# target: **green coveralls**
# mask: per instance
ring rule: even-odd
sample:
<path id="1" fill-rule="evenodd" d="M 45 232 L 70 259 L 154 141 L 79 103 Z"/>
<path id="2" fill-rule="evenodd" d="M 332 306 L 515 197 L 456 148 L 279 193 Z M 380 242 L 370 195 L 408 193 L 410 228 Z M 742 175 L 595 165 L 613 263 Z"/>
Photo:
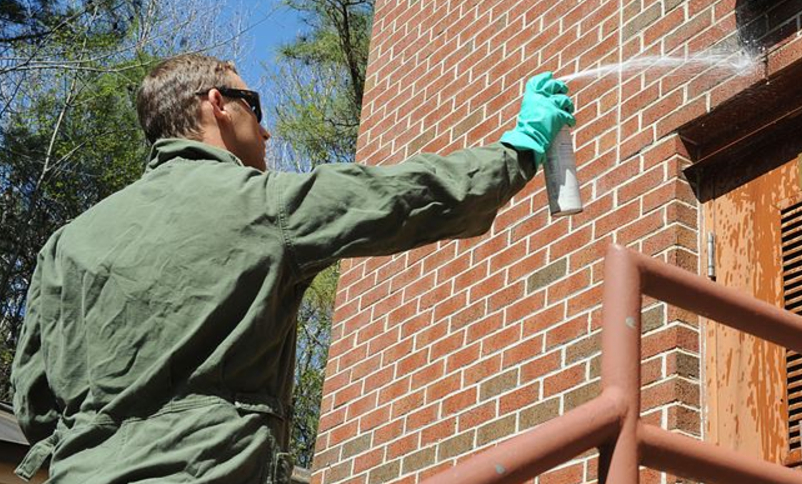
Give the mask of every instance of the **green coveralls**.
<path id="1" fill-rule="evenodd" d="M 304 290 L 319 271 L 341 258 L 389 254 L 447 238 L 476 236 L 488 230 L 496 213 L 535 173 L 532 158 L 500 144 L 460 151 L 449 156 L 419 155 L 395 166 L 373 167 L 352 164 L 324 165 L 307 174 L 267 172 L 247 168 L 231 153 L 192 140 L 167 139 L 156 142 L 143 178 L 101 202 L 55 233 L 41 250 L 30 288 L 26 317 L 13 367 L 14 403 L 21 427 L 34 445 L 17 472 L 29 476 L 51 455 L 51 483 L 264 483 L 288 481 L 289 466 L 286 456 L 296 340 L 296 315 Z"/>

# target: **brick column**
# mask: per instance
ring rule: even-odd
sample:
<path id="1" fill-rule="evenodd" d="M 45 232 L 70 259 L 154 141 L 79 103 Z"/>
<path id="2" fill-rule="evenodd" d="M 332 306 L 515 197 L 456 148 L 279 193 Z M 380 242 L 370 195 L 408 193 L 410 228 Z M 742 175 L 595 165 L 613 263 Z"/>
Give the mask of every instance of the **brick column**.
<path id="1" fill-rule="evenodd" d="M 475 239 L 443 242 L 394 256 L 343 261 L 313 478 L 315 483 L 411 483 L 437 472 L 497 442 L 573 408 L 598 394 L 603 251 L 612 242 L 623 244 L 696 273 L 700 269 L 699 205 L 681 173 L 690 160 L 675 131 L 755 81 L 755 77 L 733 78 L 731 71 L 702 76 L 683 69 L 640 69 L 570 82 L 579 123 L 574 133 L 586 212 L 573 218 L 550 218 L 541 174 L 503 209 L 490 232 Z M 562 75 L 638 57 L 703 51 L 716 45 L 736 45 L 735 1 L 622 0 L 377 0 L 358 155 L 359 162 L 373 165 L 394 164 L 420 151 L 442 153 L 496 141 L 514 122 L 526 78 L 548 69 Z M 667 428 L 700 436 L 699 318 L 647 301 L 644 317 L 643 365 L 644 413 Z M 542 483 L 583 483 L 596 479 L 595 452 L 540 477 Z M 646 482 L 661 482 L 661 475 L 645 471 Z"/>

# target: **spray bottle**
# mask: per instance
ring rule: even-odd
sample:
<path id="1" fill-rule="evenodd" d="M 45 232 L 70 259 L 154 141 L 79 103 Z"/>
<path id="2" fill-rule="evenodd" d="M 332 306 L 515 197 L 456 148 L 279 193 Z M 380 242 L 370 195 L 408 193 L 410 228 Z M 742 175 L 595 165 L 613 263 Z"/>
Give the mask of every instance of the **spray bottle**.
<path id="1" fill-rule="evenodd" d="M 576 163 L 571 134 L 568 128 L 564 127 L 558 133 L 546 155 L 546 161 L 544 167 L 546 179 L 546 187 L 550 212 L 553 217 L 571 215 L 582 212 L 583 208 L 576 171 Z"/>

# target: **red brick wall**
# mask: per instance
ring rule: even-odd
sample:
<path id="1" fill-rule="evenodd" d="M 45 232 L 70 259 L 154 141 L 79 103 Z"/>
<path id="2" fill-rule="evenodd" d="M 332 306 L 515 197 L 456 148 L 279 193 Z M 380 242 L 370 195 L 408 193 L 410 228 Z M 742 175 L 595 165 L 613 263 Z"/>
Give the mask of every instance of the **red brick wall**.
<path id="1" fill-rule="evenodd" d="M 314 477 L 316 483 L 415 482 L 499 441 L 565 412 L 598 395 L 602 256 L 609 243 L 623 244 L 697 273 L 700 265 L 699 204 L 680 172 L 690 161 L 675 131 L 679 126 L 709 111 L 765 76 L 764 66 L 741 78 L 720 70 L 702 74 L 698 68 L 649 69 L 569 82 L 578 110 L 574 134 L 586 211 L 578 217 L 550 218 L 541 175 L 504 207 L 488 235 L 468 240 L 448 241 L 391 257 L 343 261 L 324 394 Z M 377 0 L 358 155 L 361 164 L 393 164 L 421 151 L 442 153 L 496 141 L 514 123 L 524 82 L 535 73 L 550 69 L 561 75 L 637 57 L 699 53 L 716 46 L 730 51 L 739 50 L 738 26 L 751 21 L 750 49 L 761 45 L 753 40 L 770 36 L 775 69 L 800 57 L 794 34 L 781 19 L 797 19 L 796 2 L 776 2 L 775 15 L 734 9 L 750 2 L 730 0 Z M 700 436 L 701 409 L 698 317 L 647 301 L 644 307 L 643 411 L 655 422 L 690 435 Z M 582 483 L 596 479 L 596 461 L 593 453 L 540 477 L 540 483 Z M 643 471 L 652 483 L 663 478 L 655 472 Z"/>

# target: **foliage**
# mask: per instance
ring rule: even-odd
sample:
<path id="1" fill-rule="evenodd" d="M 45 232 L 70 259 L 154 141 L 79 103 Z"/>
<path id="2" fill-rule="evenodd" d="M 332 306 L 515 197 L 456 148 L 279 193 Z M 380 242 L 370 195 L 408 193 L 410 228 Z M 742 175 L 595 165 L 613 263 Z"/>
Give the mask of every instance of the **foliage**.
<path id="1" fill-rule="evenodd" d="M 276 103 L 272 112 L 276 129 L 270 157 L 272 167 L 305 172 L 325 163 L 354 161 L 369 45 L 373 8 L 373 0 L 285 0 L 285 4 L 300 14 L 308 29 L 279 50 L 275 66 L 265 66 L 270 72 Z M 298 352 L 294 398 L 295 415 L 292 432 L 293 454 L 298 465 L 311 468 L 315 444 L 338 273 L 338 267 L 334 265 L 319 275 L 305 295 L 298 318 Z"/>
<path id="2" fill-rule="evenodd" d="M 286 4 L 300 13 L 309 29 L 292 43 L 281 47 L 272 77 L 280 102 L 275 106 L 276 136 L 290 143 L 299 158 L 304 160 L 307 168 L 330 162 L 350 162 L 354 160 L 368 54 L 373 7 L 373 0 L 286 0 Z"/>
<path id="3" fill-rule="evenodd" d="M 135 115 L 135 91 L 149 68 L 157 59 L 185 50 L 201 50 L 219 45 L 228 50 L 232 44 L 214 33 L 218 27 L 205 19 L 213 0 L 87 0 L 68 2 L 44 0 L 0 0 L 0 187 L 0 400 L 10 400 L 9 374 L 10 364 L 24 313 L 25 298 L 38 251 L 54 231 L 102 199 L 137 179 L 142 174 L 148 150 Z"/>
<path id="4" fill-rule="evenodd" d="M 293 396 L 294 409 L 292 446 L 291 451 L 296 460 L 296 464 L 302 467 L 311 468 L 317 432 L 325 366 L 330 342 L 330 332 L 332 317 L 332 309 L 338 281 L 338 266 L 332 266 L 319 274 L 305 294 L 298 316 L 298 333 L 297 358 L 295 372 L 295 390 Z"/>

